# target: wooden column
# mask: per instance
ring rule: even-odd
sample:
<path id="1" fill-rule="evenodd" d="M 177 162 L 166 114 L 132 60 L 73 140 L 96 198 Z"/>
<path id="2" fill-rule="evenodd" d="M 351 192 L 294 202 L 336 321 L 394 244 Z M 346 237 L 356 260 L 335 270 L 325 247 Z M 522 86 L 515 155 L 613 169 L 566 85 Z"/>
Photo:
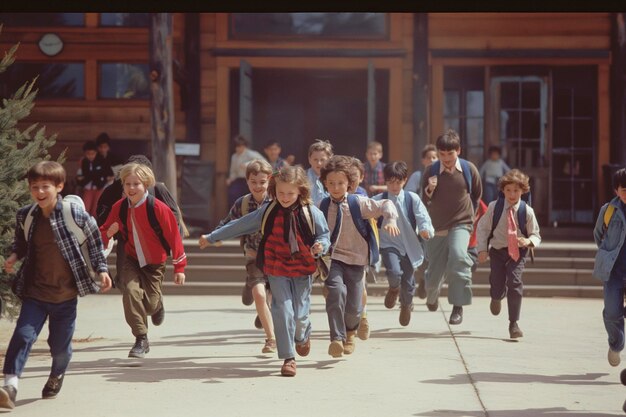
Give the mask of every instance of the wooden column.
<path id="1" fill-rule="evenodd" d="M 609 85 L 610 71 L 609 64 L 598 64 L 598 84 L 597 88 L 598 94 L 598 149 L 597 178 L 598 180 L 596 188 L 598 192 L 597 199 L 601 204 L 606 201 L 612 196 L 606 196 L 606 183 L 611 181 L 611 178 L 603 178 L 602 166 L 610 162 L 610 106 Z"/>

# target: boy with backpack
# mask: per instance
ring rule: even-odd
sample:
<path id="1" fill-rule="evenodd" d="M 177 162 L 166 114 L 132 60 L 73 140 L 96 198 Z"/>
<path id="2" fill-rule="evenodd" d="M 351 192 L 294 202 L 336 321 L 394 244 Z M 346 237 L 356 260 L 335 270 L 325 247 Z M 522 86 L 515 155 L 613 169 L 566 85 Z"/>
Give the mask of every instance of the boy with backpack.
<path id="1" fill-rule="evenodd" d="M 626 168 L 622 168 L 613 174 L 612 183 L 616 196 L 608 203 L 602 206 L 594 227 L 594 239 L 598 247 L 594 265 L 593 276 L 603 281 L 604 293 L 604 303 L 603 318 L 608 337 L 609 348 L 608 353 L 608 361 L 611 366 L 618 366 L 621 360 L 620 354 L 624 347 L 624 292 L 626 280 Z"/>
<path id="2" fill-rule="evenodd" d="M 510 338 L 518 338 L 524 336 L 518 325 L 520 314 L 523 291 L 522 273 L 524 269 L 526 256 L 528 252 L 539 245 L 541 241 L 539 226 L 533 210 L 521 197 L 530 191 L 529 176 L 514 168 L 499 178 L 498 185 L 501 194 L 496 200 L 490 203 L 485 214 L 478 223 L 477 236 L 478 262 L 483 264 L 489 256 L 491 270 L 489 278 L 491 299 L 490 310 L 493 315 L 498 315 L 501 310 L 501 300 L 506 296 L 507 300 L 509 319 L 509 332 Z"/>
<path id="3" fill-rule="evenodd" d="M 389 199 L 395 206 L 399 214 L 398 225 L 400 232 L 400 236 L 393 236 L 382 229 L 380 235 L 380 252 L 386 269 L 389 286 L 385 299 L 385 308 L 393 309 L 399 296 L 401 305 L 399 321 L 402 326 L 408 326 L 413 308 L 413 298 L 415 290 L 415 284 L 414 273 L 423 261 L 424 256 L 418 235 L 427 241 L 434 233 L 429 214 L 418 195 L 412 192 L 403 190 L 408 176 L 408 169 L 405 161 L 395 161 L 387 164 L 383 170 L 387 191 L 373 197 L 374 200 L 384 200 Z"/>
<path id="4" fill-rule="evenodd" d="M 436 143 L 439 159 L 425 169 L 422 181 L 423 200 L 427 207 L 435 230 L 435 236 L 426 243 L 429 264 L 425 277 L 427 292 L 427 306 L 430 311 L 436 311 L 438 307 L 438 299 L 444 276 L 448 279 L 448 302 L 454 306 L 448 322 L 453 325 L 461 324 L 463 317 L 463 306 L 471 304 L 472 298 L 471 281 L 471 267 L 473 263 L 467 251 L 475 212 L 482 193 L 482 184 L 477 168 L 470 162 L 459 157 L 461 149 L 460 137 L 451 129 L 444 134 L 438 137 Z"/>
<path id="5" fill-rule="evenodd" d="M 363 279 L 366 265 L 374 265 L 379 257 L 376 236 L 369 218 L 385 217 L 381 228 L 392 236 L 397 236 L 400 232 L 396 223 L 398 215 L 396 208 L 389 200 L 376 201 L 349 193 L 358 185 L 359 173 L 354 168 L 352 156 L 334 155 L 321 170 L 321 179 L 330 196 L 323 199 L 320 203 L 320 209 L 327 221 L 331 233 L 329 250 L 331 262 L 328 276 L 325 281 L 325 286 L 328 290 L 326 301 L 326 309 L 329 322 L 331 343 L 327 352 L 334 358 L 354 352 L 356 336 L 362 310 Z M 349 218 L 353 221 L 341 221 Z"/>
<path id="6" fill-rule="evenodd" d="M 151 169 L 147 166 L 135 163 L 128 163 L 121 169 L 120 176 L 126 197 L 114 204 L 106 221 L 100 228 L 105 245 L 119 231 L 124 235 L 126 256 L 122 268 L 121 278 L 118 283 L 122 294 L 125 318 L 136 340 L 128 356 L 134 358 L 144 358 L 149 351 L 147 315 L 151 315 L 152 325 L 159 326 L 163 322 L 165 315 L 161 286 L 164 276 L 167 257 L 171 252 L 174 269 L 174 283 L 183 286 L 185 279 L 184 269 L 187 262 L 182 241 L 174 215 L 167 205 L 149 194 L 147 190 L 155 184 L 155 178 Z"/>
<path id="7" fill-rule="evenodd" d="M 17 210 L 15 236 L 10 256 L 5 260 L 4 269 L 7 273 L 13 273 L 15 263 L 19 258 L 24 260 L 13 281 L 12 290 L 22 301 L 20 314 L 4 360 L 4 387 L 0 389 L 0 408 L 14 408 L 18 384 L 32 346 L 48 319 L 49 325 L 48 341 L 52 358 L 52 365 L 50 375 L 42 391 L 42 398 L 55 398 L 61 389 L 72 354 L 71 342 L 75 327 L 77 308 L 77 296 L 109 291 L 111 285 L 99 232 L 94 219 L 80 206 L 61 199 L 60 194 L 66 179 L 66 172 L 59 163 L 52 161 L 42 161 L 31 167 L 27 173 L 30 192 L 34 203 Z M 75 229 L 79 227 L 86 242 L 88 257 L 83 255 Z M 95 275 L 90 273 L 88 265 L 95 271 Z M 93 278 L 100 280 L 99 286 Z"/>

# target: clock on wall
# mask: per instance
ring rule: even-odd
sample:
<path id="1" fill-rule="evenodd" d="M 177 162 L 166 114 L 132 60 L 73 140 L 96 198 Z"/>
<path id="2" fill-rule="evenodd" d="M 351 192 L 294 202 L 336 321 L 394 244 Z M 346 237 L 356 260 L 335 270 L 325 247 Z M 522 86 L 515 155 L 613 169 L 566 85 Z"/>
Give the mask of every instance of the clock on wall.
<path id="1" fill-rule="evenodd" d="M 40 38 L 38 45 L 42 53 L 48 56 L 54 56 L 58 54 L 62 51 L 63 47 L 63 42 L 59 36 L 53 33 L 46 33 Z"/>

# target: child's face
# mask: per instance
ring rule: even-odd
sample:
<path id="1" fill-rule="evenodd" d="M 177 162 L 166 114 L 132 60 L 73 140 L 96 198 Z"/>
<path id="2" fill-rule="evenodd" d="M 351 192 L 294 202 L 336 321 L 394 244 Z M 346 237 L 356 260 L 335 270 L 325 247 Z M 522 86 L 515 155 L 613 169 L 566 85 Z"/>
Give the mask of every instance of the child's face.
<path id="1" fill-rule="evenodd" d="M 238 145 L 236 146 L 235 147 L 235 153 L 240 154 L 241 154 L 245 151 L 246 147 L 247 146 L 242 145 Z"/>
<path id="2" fill-rule="evenodd" d="M 311 167 L 319 178 L 321 169 L 325 165 L 329 158 L 328 154 L 324 151 L 313 151 L 309 157 L 309 163 Z"/>
<path id="3" fill-rule="evenodd" d="M 254 198 L 258 201 L 262 200 L 265 196 L 269 185 L 269 175 L 265 173 L 258 173 L 252 174 L 247 178 L 247 183 L 248 187 Z"/>
<path id="4" fill-rule="evenodd" d="M 460 152 L 460 148 L 456 150 L 452 150 L 448 151 L 444 150 L 438 150 L 438 155 L 441 162 L 446 169 L 452 169 L 455 165 L 458 158 Z"/>
<path id="5" fill-rule="evenodd" d="M 91 163 L 95 159 L 97 155 L 97 151 L 95 150 L 88 150 L 84 151 L 84 153 L 85 158 L 87 158 Z"/>
<path id="6" fill-rule="evenodd" d="M 129 198 L 131 205 L 137 204 L 145 194 L 146 188 L 144 184 L 136 174 L 130 174 L 124 179 L 123 184 L 124 194 Z"/>
<path id="7" fill-rule="evenodd" d="M 616 195 L 619 197 L 623 204 L 626 204 L 626 188 L 624 187 L 619 186 L 615 191 Z"/>
<path id="8" fill-rule="evenodd" d="M 349 180 L 344 172 L 329 172 L 326 177 L 325 185 L 328 191 L 333 199 L 338 201 L 343 199 L 349 188 Z"/>
<path id="9" fill-rule="evenodd" d="M 489 156 L 491 160 L 496 161 L 500 159 L 500 153 L 496 151 L 490 153 Z"/>
<path id="10" fill-rule="evenodd" d="M 388 192 L 396 196 L 398 196 L 406 183 L 406 179 L 402 179 L 402 180 L 395 178 L 392 179 L 385 182 L 387 186 Z"/>
<path id="11" fill-rule="evenodd" d="M 270 145 L 270 146 L 265 148 L 264 151 L 270 161 L 275 161 L 279 158 L 281 151 L 281 147 L 275 144 L 274 145 Z"/>
<path id="12" fill-rule="evenodd" d="M 422 159 L 422 163 L 424 167 L 431 165 L 437 160 L 437 153 L 434 151 L 428 151 L 424 157 Z"/>
<path id="13" fill-rule="evenodd" d="M 277 181 L 276 184 L 276 198 L 282 207 L 286 208 L 291 206 L 296 203 L 300 195 L 298 186 L 288 183 Z"/>
<path id="14" fill-rule="evenodd" d="M 29 183 L 29 188 L 32 200 L 45 212 L 51 211 L 54 207 L 57 201 L 57 195 L 63 188 L 63 183 L 55 185 L 53 181 L 45 179 L 37 179 Z"/>
<path id="15" fill-rule="evenodd" d="M 106 157 L 108 154 L 110 150 L 110 147 L 108 143 L 100 143 L 102 144 L 98 145 L 98 153 L 102 154 L 101 155 Z"/>
<path id="16" fill-rule="evenodd" d="M 369 163 L 373 166 L 377 164 L 380 160 L 382 157 L 382 151 L 379 151 L 381 150 L 374 148 L 372 148 L 366 151 L 366 157 Z"/>
<path id="17" fill-rule="evenodd" d="M 504 187 L 503 191 L 505 198 L 506 199 L 508 203 L 512 205 L 517 203 L 520 199 L 522 194 L 522 189 L 516 184 L 508 184 Z"/>

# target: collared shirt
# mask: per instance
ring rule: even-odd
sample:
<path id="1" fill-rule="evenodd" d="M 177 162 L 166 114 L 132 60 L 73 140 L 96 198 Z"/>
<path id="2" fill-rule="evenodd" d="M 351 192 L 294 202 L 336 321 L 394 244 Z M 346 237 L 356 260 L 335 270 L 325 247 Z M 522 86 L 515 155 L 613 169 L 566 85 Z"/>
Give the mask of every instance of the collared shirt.
<path id="1" fill-rule="evenodd" d="M 508 221 L 507 216 L 508 210 L 511 206 L 505 198 L 503 212 L 493 233 L 493 236 L 489 243 L 490 246 L 496 249 L 508 248 Z M 477 229 L 478 251 L 480 252 L 488 250 L 487 244 L 487 240 L 491 231 L 496 201 L 494 201 L 489 204 L 487 211 L 483 217 L 479 220 Z M 533 208 L 526 204 L 526 229 L 529 235 L 528 237 L 534 247 L 539 246 L 541 240 L 539 226 Z M 519 201 L 513 205 L 513 215 L 517 229 L 517 237 L 524 237 L 520 230 L 517 212 L 521 201 Z"/>
<path id="2" fill-rule="evenodd" d="M 320 179 L 312 168 L 307 169 L 307 176 L 309 180 L 311 187 L 311 198 L 314 205 L 318 207 L 322 199 L 329 196 L 329 193 L 325 190 L 323 185 Z"/>
<path id="3" fill-rule="evenodd" d="M 383 229 L 380 230 L 380 248 L 395 248 L 403 256 L 407 254 L 412 264 L 413 268 L 417 268 L 423 261 L 424 256 L 422 246 L 418 239 L 418 232 L 427 229 L 431 238 L 434 234 L 434 230 L 427 209 L 419 197 L 416 193 L 411 192 L 413 213 L 407 213 L 405 202 L 407 191 L 402 190 L 398 196 L 388 193 L 388 199 L 394 204 L 399 215 L 397 223 L 400 230 L 400 235 L 394 237 L 390 235 Z M 414 215 L 416 220 L 417 230 L 413 230 L 409 217 Z M 373 197 L 374 200 L 383 201 L 382 193 Z"/>

